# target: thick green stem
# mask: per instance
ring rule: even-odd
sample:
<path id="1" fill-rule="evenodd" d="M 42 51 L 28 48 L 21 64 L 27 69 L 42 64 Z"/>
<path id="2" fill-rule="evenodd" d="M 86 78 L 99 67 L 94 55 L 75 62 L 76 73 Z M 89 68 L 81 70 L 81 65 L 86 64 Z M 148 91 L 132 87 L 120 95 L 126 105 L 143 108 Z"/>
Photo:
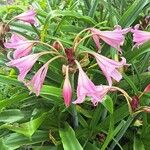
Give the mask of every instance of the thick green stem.
<path id="1" fill-rule="evenodd" d="M 78 117 L 76 109 L 76 105 L 75 104 L 71 104 L 72 117 L 73 123 L 74 128 L 78 128 Z M 72 90 L 74 91 L 74 74 L 72 74 L 71 79 Z M 73 97 L 72 101 L 74 101 L 74 94 Z"/>

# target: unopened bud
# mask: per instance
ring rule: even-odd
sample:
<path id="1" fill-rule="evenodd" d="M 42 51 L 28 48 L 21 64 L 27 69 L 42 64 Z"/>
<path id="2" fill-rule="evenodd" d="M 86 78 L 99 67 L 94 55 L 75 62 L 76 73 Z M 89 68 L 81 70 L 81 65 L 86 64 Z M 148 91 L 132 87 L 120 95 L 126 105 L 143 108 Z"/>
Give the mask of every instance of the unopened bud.
<path id="1" fill-rule="evenodd" d="M 60 44 L 58 43 L 60 42 L 54 41 L 53 45 L 52 45 L 56 50 L 60 50 L 61 48 Z"/>
<path id="2" fill-rule="evenodd" d="M 130 102 L 132 110 L 134 111 L 138 108 L 139 104 L 139 100 L 138 96 L 133 96 L 132 99 L 132 101 Z"/>
<path id="3" fill-rule="evenodd" d="M 65 75 L 66 73 L 63 87 L 63 94 L 64 102 L 67 108 L 68 107 L 69 107 L 71 103 L 72 97 L 72 89 L 69 79 L 69 69 L 68 68 L 70 67 L 66 66 L 66 71 Z"/>
<path id="4" fill-rule="evenodd" d="M 144 90 L 144 93 L 149 92 L 150 92 L 150 84 L 148 84 Z"/>

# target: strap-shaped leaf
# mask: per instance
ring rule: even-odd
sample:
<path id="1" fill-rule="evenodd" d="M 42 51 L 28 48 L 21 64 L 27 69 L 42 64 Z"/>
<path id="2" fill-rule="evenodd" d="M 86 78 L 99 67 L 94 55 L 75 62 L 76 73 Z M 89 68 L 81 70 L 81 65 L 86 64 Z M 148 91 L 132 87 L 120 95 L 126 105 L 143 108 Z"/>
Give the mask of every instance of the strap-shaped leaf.
<path id="1" fill-rule="evenodd" d="M 64 149 L 65 150 L 83 150 L 83 149 L 78 141 L 76 137 L 73 129 L 67 124 L 66 124 L 64 128 L 60 128 L 59 131 L 59 132 L 61 139 Z"/>
<path id="2" fill-rule="evenodd" d="M 122 27 L 128 27 L 136 20 L 139 15 L 139 13 L 141 13 L 144 7 L 149 3 L 150 3 L 149 0 L 135 0 L 134 2 L 123 15 L 120 20 L 119 23 Z"/>
<path id="3" fill-rule="evenodd" d="M 1 126 L 0 127 L 1 128 L 5 128 L 15 132 L 18 133 L 22 134 L 28 137 L 31 137 L 34 133 L 39 127 L 45 119 L 48 113 L 46 113 L 48 112 L 44 113 L 40 116 L 39 117 L 28 122 L 17 125 L 13 124 L 15 125 L 7 124 L 5 124 Z"/>

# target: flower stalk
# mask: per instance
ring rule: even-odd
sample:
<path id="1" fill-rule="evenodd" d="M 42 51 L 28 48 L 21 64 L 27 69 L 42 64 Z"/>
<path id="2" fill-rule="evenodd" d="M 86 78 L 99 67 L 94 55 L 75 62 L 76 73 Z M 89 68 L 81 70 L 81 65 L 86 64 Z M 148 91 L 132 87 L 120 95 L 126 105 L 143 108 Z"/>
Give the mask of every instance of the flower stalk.
<path id="1" fill-rule="evenodd" d="M 79 42 L 74 43 L 74 48 L 73 46 L 74 52 L 78 49 L 77 48 L 81 42 L 82 42 L 86 39 L 92 36 L 92 34 L 88 34 L 90 35 L 84 36 L 81 40 L 80 38 Z"/>
<path id="2" fill-rule="evenodd" d="M 112 90 L 116 90 L 121 92 L 125 98 L 126 99 L 129 110 L 130 114 L 132 114 L 132 110 L 131 105 L 132 98 L 129 96 L 127 92 L 122 89 L 118 87 L 112 86 L 111 88 Z"/>
<path id="3" fill-rule="evenodd" d="M 90 28 L 85 28 L 87 29 L 84 29 L 77 34 L 74 40 L 73 45 L 75 45 L 75 42 L 76 44 L 79 38 L 82 33 L 88 31 L 89 29 Z"/>
<path id="4" fill-rule="evenodd" d="M 76 107 L 76 105 L 72 103 L 73 104 L 71 104 L 72 118 L 74 128 L 78 128 L 79 124 L 78 121 L 78 117 Z M 74 90 L 74 73 L 71 75 L 71 82 L 72 90 L 73 92 Z M 73 93 L 72 98 L 72 102 L 74 101 L 74 96 L 75 98 L 74 93 L 74 92 Z"/>

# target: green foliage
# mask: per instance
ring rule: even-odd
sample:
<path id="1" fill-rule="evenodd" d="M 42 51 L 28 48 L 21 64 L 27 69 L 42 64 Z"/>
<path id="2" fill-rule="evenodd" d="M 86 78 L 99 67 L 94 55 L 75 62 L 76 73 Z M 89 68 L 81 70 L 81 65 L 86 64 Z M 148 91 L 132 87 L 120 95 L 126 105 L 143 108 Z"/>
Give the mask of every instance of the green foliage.
<path id="1" fill-rule="evenodd" d="M 80 144 L 77 140 L 75 136 L 75 134 L 72 128 L 70 127 L 68 126 L 70 125 L 65 125 L 65 128 L 60 128 L 59 131 L 60 137 L 61 137 L 64 149 L 65 150 L 70 150 L 70 149 L 74 150 L 78 149 L 79 150 L 83 150 L 83 149 Z"/>
<path id="2" fill-rule="evenodd" d="M 88 98 L 82 105 L 77 105 L 74 109 L 77 114 L 74 114 L 71 107 L 66 108 L 62 97 L 62 85 L 64 79 L 61 66 L 65 63 L 60 59 L 51 63 L 43 86 L 39 96 L 37 97 L 33 93 L 29 95 L 29 91 L 24 84 L 17 80 L 18 70 L 8 68 L 5 64 L 8 60 L 4 51 L 0 48 L 1 53 L 0 56 L 0 120 L 0 150 L 30 149 L 37 150 L 54 150 L 58 149 L 71 150 L 108 150 L 118 149 L 123 150 L 149 150 L 150 145 L 149 141 L 150 135 L 150 117 L 148 114 L 141 112 L 137 114 L 130 114 L 124 97 L 119 93 L 107 94 L 102 103 L 94 106 L 90 103 Z M 10 23 L 11 31 L 6 34 L 6 40 L 8 40 L 11 32 L 15 32 L 20 34 L 30 40 L 39 40 L 52 45 L 54 41 L 59 40 L 65 48 L 71 48 L 75 37 L 80 31 L 88 27 L 95 27 L 104 30 L 112 30 L 114 25 L 118 24 L 124 27 L 134 26 L 142 21 L 143 16 L 148 15 L 150 3 L 149 0 L 79 0 L 24 0 L 26 1 L 17 0 L 10 5 L 6 5 L 0 6 L 0 18 L 3 22 L 7 22 L 14 16 L 24 11 L 31 5 L 36 9 L 39 25 L 36 27 L 32 25 L 21 22 L 14 22 Z M 138 48 L 132 50 L 133 44 L 130 32 L 126 37 L 125 43 L 123 47 L 123 55 L 126 59 L 129 66 L 124 69 L 123 78 L 120 82 L 115 84 L 126 91 L 131 97 L 135 95 L 140 95 L 143 91 L 146 85 L 150 83 L 150 72 L 147 70 L 150 65 L 150 43 L 148 42 Z M 92 57 L 84 63 L 87 68 L 87 73 L 96 84 L 106 84 L 105 80 L 101 73 L 95 65 Z M 40 58 L 27 77 L 27 79 L 31 79 L 32 75 L 38 70 L 40 66 L 54 56 L 48 55 Z M 78 48 L 78 52 L 85 50 L 96 50 L 93 40 L 90 38 L 80 44 Z M 102 43 L 102 53 L 108 57 L 115 56 L 116 52 L 107 45 Z M 150 105 L 150 94 L 146 93 L 139 99 L 140 106 Z M 34 52 L 41 52 L 50 49 L 46 46 L 41 44 L 34 47 Z M 78 121 L 78 127 L 75 126 L 75 120 Z M 76 87 L 76 75 L 74 89 Z M 90 63 L 94 66 L 89 67 Z M 2 4 L 7 4 L 2 2 Z"/>

